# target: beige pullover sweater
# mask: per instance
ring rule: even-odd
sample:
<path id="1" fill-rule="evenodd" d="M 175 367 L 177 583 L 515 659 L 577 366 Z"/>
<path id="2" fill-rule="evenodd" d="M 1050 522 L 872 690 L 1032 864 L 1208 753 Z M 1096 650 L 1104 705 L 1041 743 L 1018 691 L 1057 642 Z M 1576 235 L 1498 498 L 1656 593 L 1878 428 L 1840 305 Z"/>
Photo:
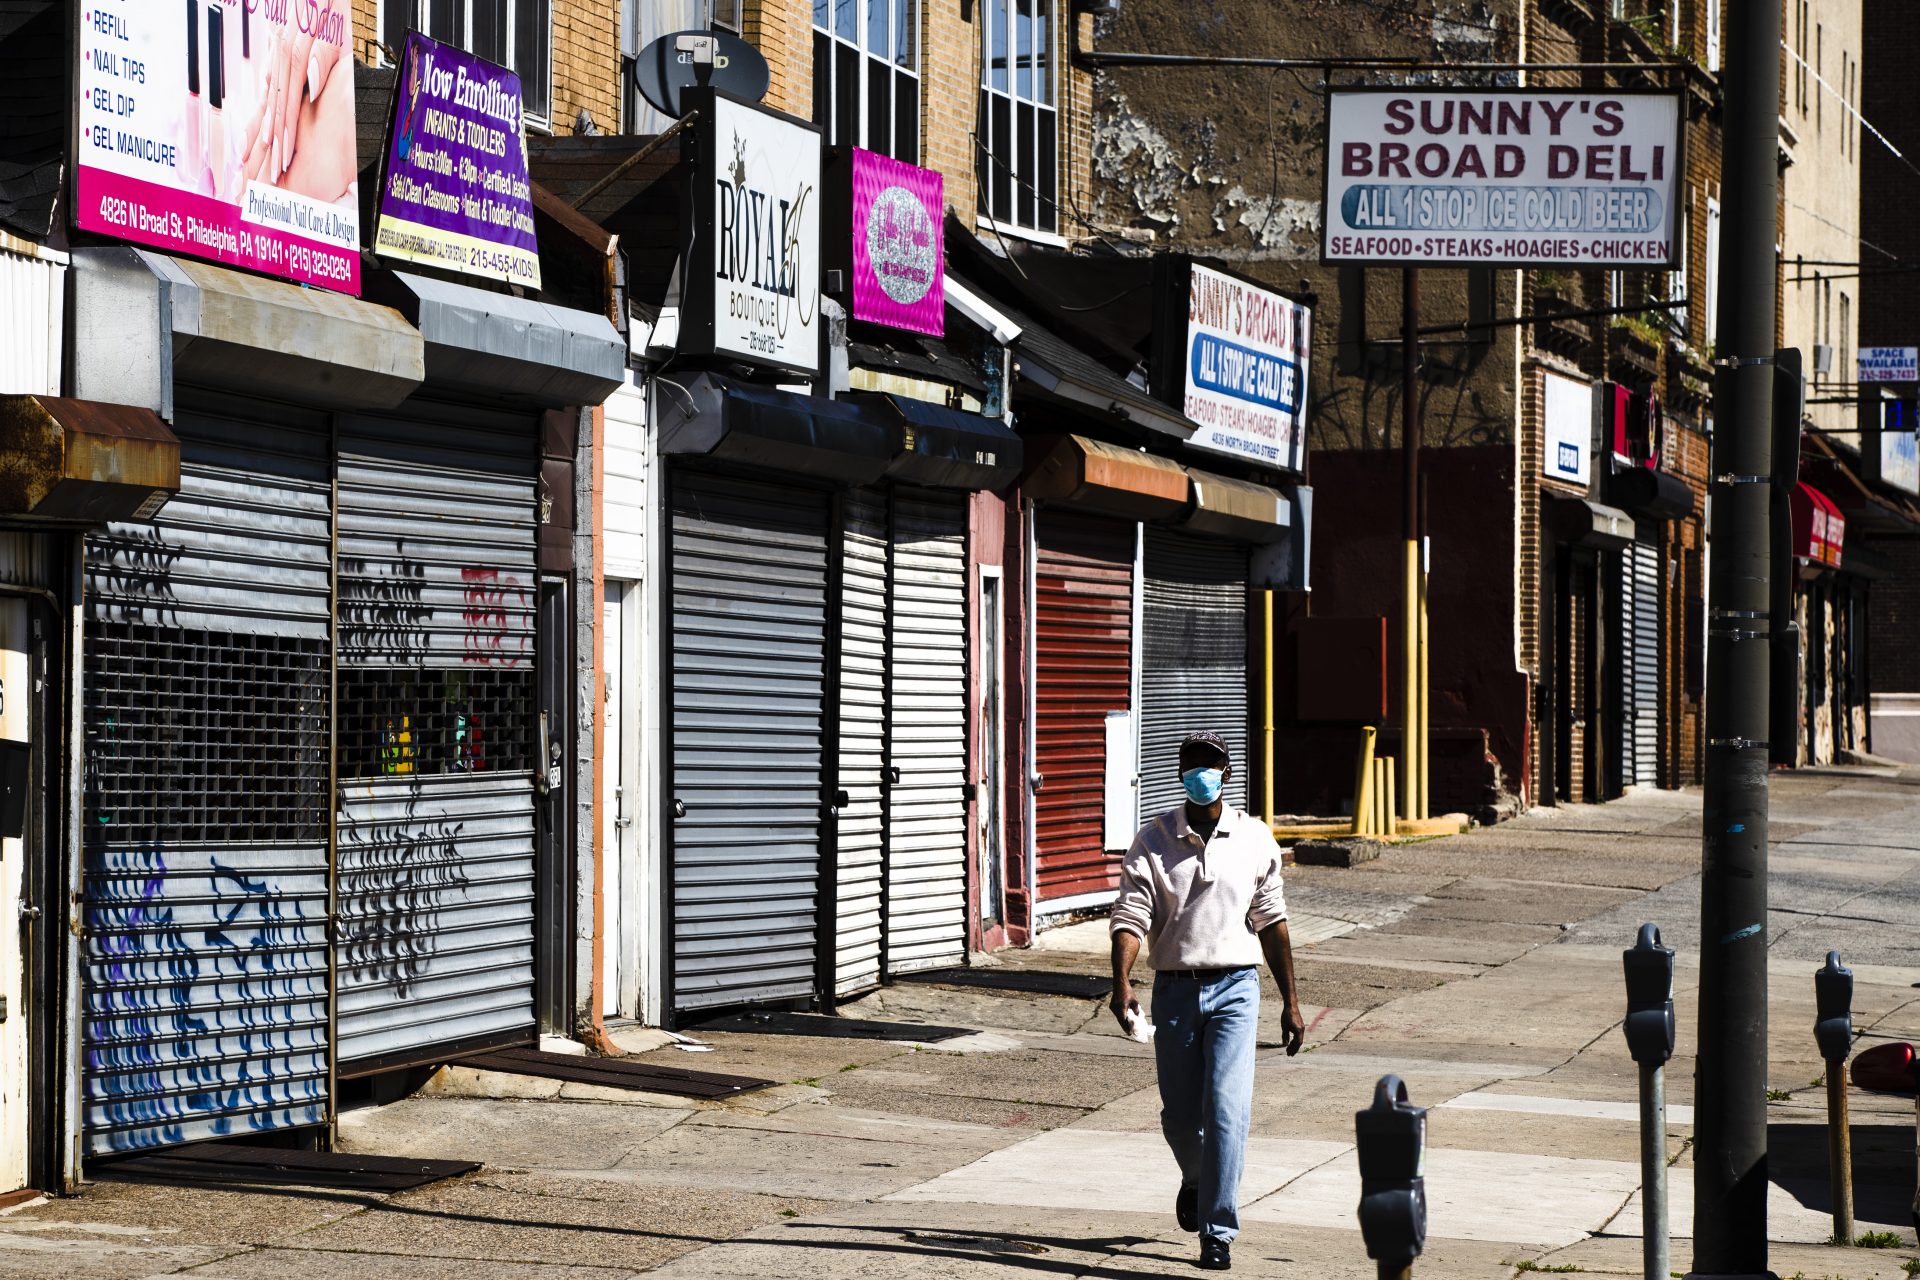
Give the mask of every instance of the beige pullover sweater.
<path id="1" fill-rule="evenodd" d="M 1118 898 L 1111 912 L 1110 933 L 1129 932 L 1146 940 L 1152 965 L 1158 970 L 1240 967 L 1259 964 L 1262 958 L 1257 931 L 1286 918 L 1279 847 L 1264 822 L 1228 805 L 1210 842 L 1189 827 L 1184 803 L 1146 824 L 1136 837 L 1123 864 Z"/>

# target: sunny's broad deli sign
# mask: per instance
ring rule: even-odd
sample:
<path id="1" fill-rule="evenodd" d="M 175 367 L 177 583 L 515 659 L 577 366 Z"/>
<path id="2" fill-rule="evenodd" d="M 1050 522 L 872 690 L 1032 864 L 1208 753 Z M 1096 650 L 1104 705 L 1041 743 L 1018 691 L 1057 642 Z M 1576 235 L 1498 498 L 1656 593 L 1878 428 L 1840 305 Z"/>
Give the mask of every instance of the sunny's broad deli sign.
<path id="1" fill-rule="evenodd" d="M 1452 266 L 1482 265 L 1662 268 L 1674 266 L 1679 234 L 1680 104 L 1678 96 L 1664 93 L 1365 89 L 1329 93 L 1323 258 L 1327 262 Z"/>

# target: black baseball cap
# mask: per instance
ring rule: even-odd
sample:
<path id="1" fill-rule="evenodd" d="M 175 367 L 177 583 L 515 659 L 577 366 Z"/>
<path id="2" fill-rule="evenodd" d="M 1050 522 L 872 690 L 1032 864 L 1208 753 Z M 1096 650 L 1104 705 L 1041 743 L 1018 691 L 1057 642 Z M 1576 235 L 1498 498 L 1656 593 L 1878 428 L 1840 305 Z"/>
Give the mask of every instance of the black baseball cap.
<path id="1" fill-rule="evenodd" d="M 1211 731 L 1203 730 L 1189 733 L 1182 742 L 1179 752 L 1183 758 L 1192 747 L 1204 746 L 1217 752 L 1223 760 L 1231 762 L 1231 754 L 1227 742 L 1221 735 Z"/>

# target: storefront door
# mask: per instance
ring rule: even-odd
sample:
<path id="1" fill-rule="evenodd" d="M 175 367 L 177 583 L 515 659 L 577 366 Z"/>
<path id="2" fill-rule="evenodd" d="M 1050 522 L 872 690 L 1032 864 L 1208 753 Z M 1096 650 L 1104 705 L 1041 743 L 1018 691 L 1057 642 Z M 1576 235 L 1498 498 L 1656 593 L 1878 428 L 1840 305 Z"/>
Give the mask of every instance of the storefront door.
<path id="1" fill-rule="evenodd" d="M 1138 526 L 1130 522 L 1052 510 L 1036 512 L 1033 619 L 1035 782 L 1033 826 L 1038 896 L 1043 909 L 1108 900 L 1116 888 L 1123 843 L 1109 812 L 1109 793 L 1133 786 L 1133 760 L 1110 758 L 1109 719 L 1132 714 L 1134 567 Z M 1130 724 L 1121 722 L 1119 737 L 1127 744 L 1135 738 Z"/>
<path id="2" fill-rule="evenodd" d="M 796 486 L 680 471 L 671 477 L 671 767 L 667 805 L 670 832 L 671 1006 L 676 1011 L 814 995 L 821 858 L 833 806 L 826 795 L 830 504 L 827 494 Z"/>
<path id="3" fill-rule="evenodd" d="M 84 661 L 85 795 L 81 1122 L 88 1156 L 321 1123 L 328 1113 L 328 787 L 331 763 L 332 484 L 326 418 L 282 405 L 193 398 L 185 392 L 174 425 L 182 446 L 182 490 L 151 523 L 116 524 L 88 539 Z"/>
<path id="4" fill-rule="evenodd" d="M 1245 808 L 1250 760 L 1248 755 L 1247 598 L 1248 551 L 1243 544 L 1200 538 L 1151 527 L 1146 530 L 1142 672 L 1140 822 L 1176 807 L 1184 800 L 1178 773 L 1179 744 L 1187 733 L 1202 729 L 1220 733 L 1228 743 L 1235 769 L 1226 791 L 1227 803 Z"/>
<path id="5" fill-rule="evenodd" d="M 893 973 L 961 963 L 965 959 L 967 918 L 967 726 L 969 634 L 967 614 L 966 501 L 965 494 L 901 489 L 892 493 L 887 700 L 887 969 Z"/>
<path id="6" fill-rule="evenodd" d="M 536 446 L 534 421 L 470 408 L 412 402 L 403 417 L 343 417 L 338 437 L 339 694 L 337 859 L 339 1071 L 359 1074 L 535 1038 L 536 781 L 560 726 L 542 725 L 537 716 Z"/>

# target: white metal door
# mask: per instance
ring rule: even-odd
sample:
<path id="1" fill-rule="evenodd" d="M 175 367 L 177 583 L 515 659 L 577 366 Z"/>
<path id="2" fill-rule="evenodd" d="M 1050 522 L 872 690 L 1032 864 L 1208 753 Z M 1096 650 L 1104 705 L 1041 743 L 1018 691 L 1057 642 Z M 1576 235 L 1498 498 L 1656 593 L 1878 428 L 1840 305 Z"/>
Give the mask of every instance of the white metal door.
<path id="1" fill-rule="evenodd" d="M 604 1015 L 619 1015 L 626 982 L 622 880 L 626 857 L 624 835 L 632 823 L 625 811 L 624 756 L 623 746 L 626 699 L 622 617 L 628 585 L 617 580 L 607 580 L 602 609 L 603 697 L 601 734 L 601 793 L 599 797 L 602 832 L 599 874 L 603 906 L 599 944 L 601 952 L 601 1010 Z"/>
<path id="2" fill-rule="evenodd" d="M 27 842 L 22 839 L 0 839 L 0 1002 L 5 1002 L 0 1017 L 0 1194 L 26 1185 L 29 1165 L 29 1113 L 33 1104 L 51 1105 L 51 1099 L 36 1100 L 29 1097 L 30 1065 L 29 1027 L 33 1020 L 26 982 L 28 959 L 24 945 L 28 922 L 23 915 Z M 30 740 L 33 699 L 31 683 L 28 601 L 18 598 L 0 598 L 0 738 L 22 743 Z"/>
<path id="3" fill-rule="evenodd" d="M 961 495 L 900 490 L 893 501 L 890 565 L 887 724 L 887 966 L 890 973 L 961 963 L 966 953 L 966 825 L 968 662 L 966 542 L 966 498 Z"/>

